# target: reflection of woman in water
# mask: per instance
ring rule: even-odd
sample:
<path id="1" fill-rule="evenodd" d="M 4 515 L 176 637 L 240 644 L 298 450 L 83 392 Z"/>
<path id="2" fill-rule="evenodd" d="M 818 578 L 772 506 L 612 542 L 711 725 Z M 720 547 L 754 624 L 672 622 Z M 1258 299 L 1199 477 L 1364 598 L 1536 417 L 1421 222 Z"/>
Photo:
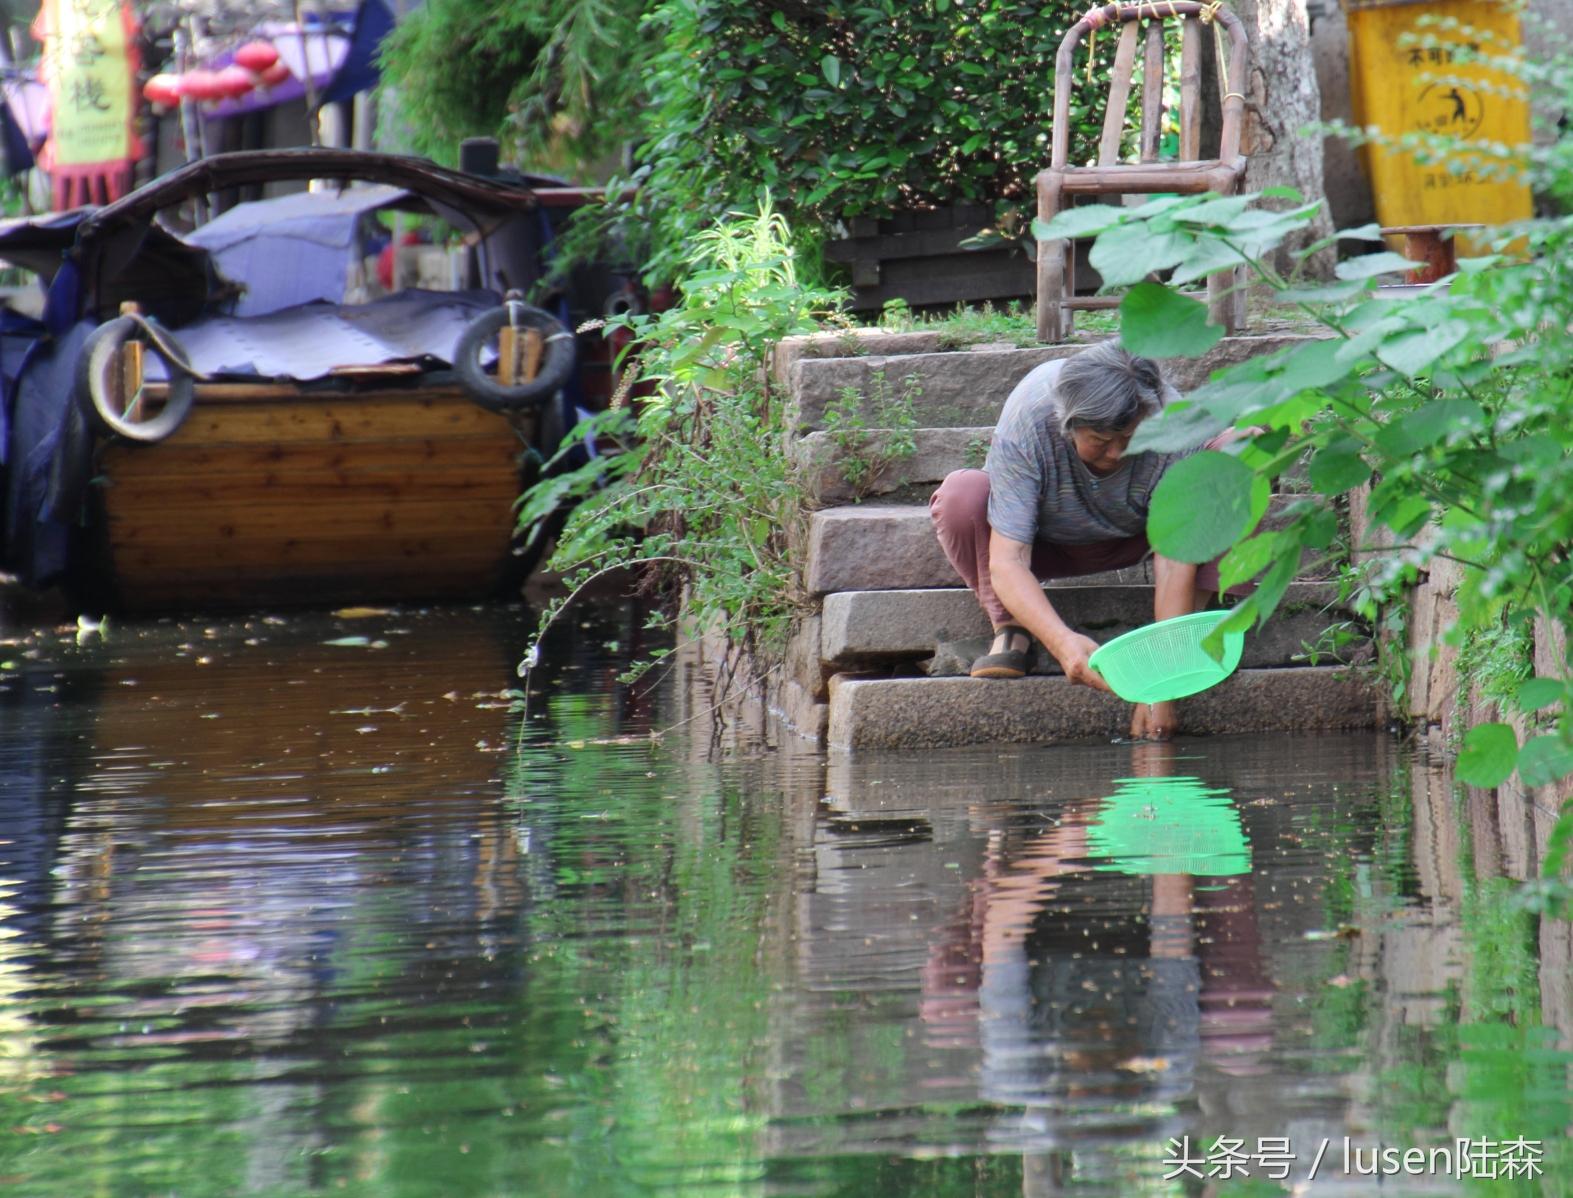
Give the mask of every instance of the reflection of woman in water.
<path id="1" fill-rule="evenodd" d="M 925 984 L 924 1017 L 939 1038 L 953 1043 L 964 1027 L 962 1003 L 969 998 L 982 1058 L 981 1094 L 991 1101 L 1026 1110 L 1019 1124 L 1001 1129 L 1000 1138 L 1027 1152 L 1115 1143 L 1158 1145 L 1186 1129 L 1177 1104 L 1191 1093 L 1200 1061 L 1230 1073 L 1252 1072 L 1270 1037 L 1267 1005 L 1273 989 L 1265 974 L 1249 873 L 1212 881 L 1199 889 L 1188 874 L 1092 868 L 1089 834 L 1107 811 L 1095 798 L 1071 804 L 1059 824 L 1007 854 L 1005 833 L 992 832 L 985 869 L 961 943 L 937 950 Z M 1146 745 L 1135 748 L 1133 773 L 1163 777 L 1173 757 L 1169 745 Z"/>

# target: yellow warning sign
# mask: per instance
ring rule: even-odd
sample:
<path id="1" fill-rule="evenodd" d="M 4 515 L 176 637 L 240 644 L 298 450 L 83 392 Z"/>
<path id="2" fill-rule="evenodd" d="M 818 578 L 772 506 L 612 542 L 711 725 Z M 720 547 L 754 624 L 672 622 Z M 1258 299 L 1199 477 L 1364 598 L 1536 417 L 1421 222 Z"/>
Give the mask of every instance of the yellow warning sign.
<path id="1" fill-rule="evenodd" d="M 1423 3 L 1380 3 L 1357 6 L 1349 13 L 1351 78 L 1356 119 L 1394 139 L 1409 133 L 1439 134 L 1472 142 L 1527 146 L 1531 138 L 1529 105 L 1521 82 L 1473 57 L 1515 52 L 1522 44 L 1518 17 L 1510 4 L 1493 0 L 1439 0 Z M 1423 163 L 1404 150 L 1372 145 L 1364 149 L 1378 217 L 1383 226 L 1494 224 L 1528 218 L 1533 211 L 1528 183 L 1502 178 L 1463 157 L 1451 162 Z"/>

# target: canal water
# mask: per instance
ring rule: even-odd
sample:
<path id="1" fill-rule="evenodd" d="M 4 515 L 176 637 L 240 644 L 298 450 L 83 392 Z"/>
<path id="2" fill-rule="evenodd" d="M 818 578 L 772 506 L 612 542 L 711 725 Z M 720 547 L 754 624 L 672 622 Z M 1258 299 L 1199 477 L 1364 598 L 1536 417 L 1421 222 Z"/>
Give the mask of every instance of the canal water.
<path id="1" fill-rule="evenodd" d="M 978 1195 L 1570 1194 L 1568 1052 L 1573 1005 L 1568 926 L 1526 909 L 1507 880 L 1525 837 L 1479 816 L 1443 773 L 1380 733 L 849 756 L 742 738 L 718 750 L 702 691 L 679 653 L 634 685 L 618 676 L 647 645 L 638 612 L 616 608 L 562 627 L 519 713 L 523 609 L 491 607 L 271 616 L 12 631 L 0 642 L 0 1190 L 29 1198 L 363 1195 L 367 1198 L 670 1195 Z"/>

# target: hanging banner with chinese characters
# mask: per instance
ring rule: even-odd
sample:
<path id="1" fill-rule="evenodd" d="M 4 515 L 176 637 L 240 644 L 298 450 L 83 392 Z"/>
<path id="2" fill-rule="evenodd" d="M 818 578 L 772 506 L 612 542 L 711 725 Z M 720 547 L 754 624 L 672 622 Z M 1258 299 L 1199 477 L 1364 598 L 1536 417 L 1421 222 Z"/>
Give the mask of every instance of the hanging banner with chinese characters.
<path id="1" fill-rule="evenodd" d="M 1484 60 L 1517 52 L 1522 45 L 1517 7 L 1506 0 L 1347 0 L 1351 42 L 1351 77 L 1356 124 L 1377 127 L 1390 138 L 1440 136 L 1462 143 L 1528 146 L 1531 136 L 1529 104 L 1522 85 Z M 1495 224 L 1530 217 L 1532 205 L 1528 184 L 1472 161 L 1467 153 L 1450 154 L 1445 161 L 1420 162 L 1412 152 L 1372 145 L 1365 151 L 1378 219 L 1383 226 Z"/>
<path id="2" fill-rule="evenodd" d="M 54 208 L 65 209 L 88 203 L 106 203 L 125 194 L 131 187 L 133 164 L 142 152 L 136 132 L 137 23 L 130 3 L 125 0 L 45 0 L 34 26 L 34 35 L 44 47 L 40 72 L 52 99 L 51 132 L 38 163 L 51 177 Z"/>

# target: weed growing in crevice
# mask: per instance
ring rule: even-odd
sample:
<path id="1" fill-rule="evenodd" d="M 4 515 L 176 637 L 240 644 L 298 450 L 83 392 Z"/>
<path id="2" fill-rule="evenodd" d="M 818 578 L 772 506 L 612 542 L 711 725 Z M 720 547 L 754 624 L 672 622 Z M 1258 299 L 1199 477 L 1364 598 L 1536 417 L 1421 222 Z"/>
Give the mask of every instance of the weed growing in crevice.
<path id="1" fill-rule="evenodd" d="M 898 388 L 890 386 L 885 369 L 879 366 L 870 372 L 869 395 L 848 384 L 826 407 L 823 421 L 833 449 L 834 462 L 856 498 L 866 497 L 895 464 L 915 455 L 916 402 L 922 395 L 922 385 L 916 374 L 904 375 Z"/>

